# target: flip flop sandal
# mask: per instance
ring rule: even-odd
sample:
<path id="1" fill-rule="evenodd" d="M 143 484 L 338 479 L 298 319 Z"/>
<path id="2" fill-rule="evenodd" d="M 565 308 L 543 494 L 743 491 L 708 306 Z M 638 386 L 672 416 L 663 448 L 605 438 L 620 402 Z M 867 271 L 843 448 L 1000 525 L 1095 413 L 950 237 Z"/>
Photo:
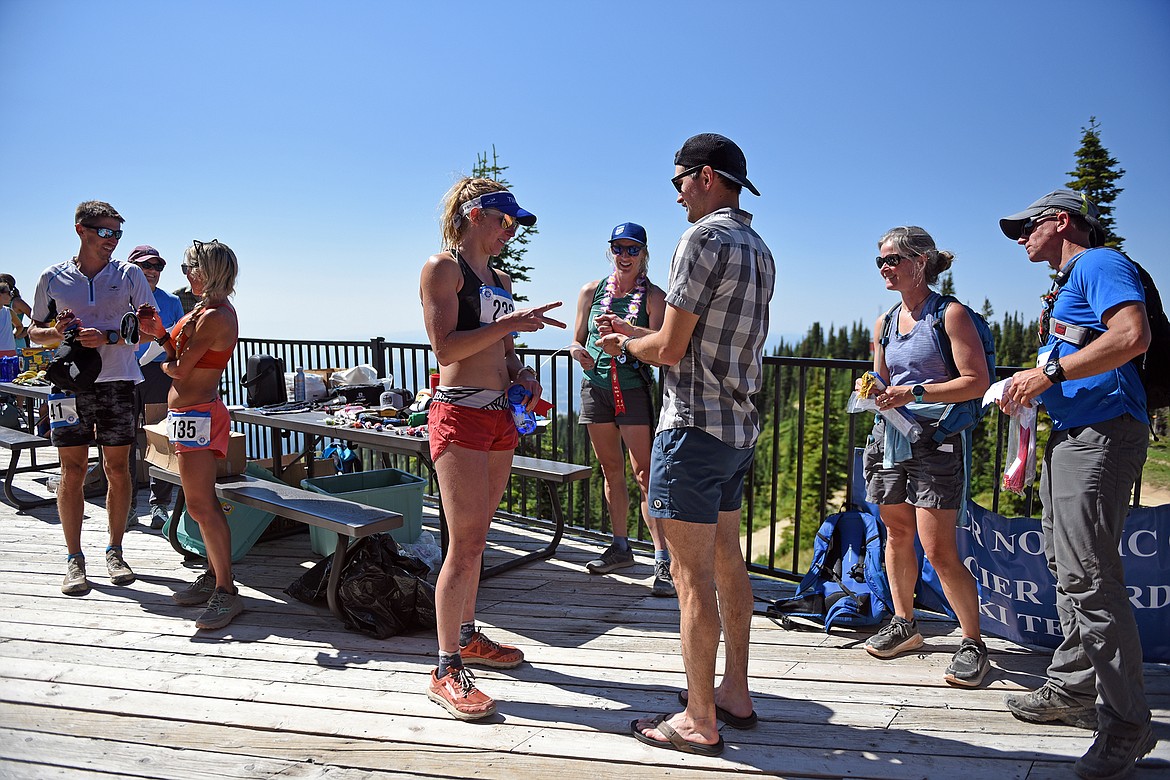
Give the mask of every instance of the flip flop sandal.
<path id="1" fill-rule="evenodd" d="M 139 321 L 134 312 L 127 312 L 123 317 L 120 324 L 120 333 L 124 341 L 128 343 L 135 344 L 139 343 Z"/>
<path id="2" fill-rule="evenodd" d="M 744 717 L 737 716 L 716 705 L 716 716 L 719 721 L 732 728 L 740 730 L 746 730 L 755 728 L 758 723 L 758 717 L 755 711 Z M 679 691 L 678 696 L 678 700 L 684 707 L 687 706 L 688 697 L 686 691 Z"/>
<path id="3" fill-rule="evenodd" d="M 641 742 L 654 747 L 691 754 L 707 756 L 717 756 L 721 754 L 726 746 L 722 737 L 714 744 L 691 742 L 682 737 L 666 720 L 670 716 L 664 713 L 653 717 L 649 722 L 659 733 L 666 737 L 669 741 L 665 742 L 645 736 L 637 726 L 642 719 L 636 719 L 630 722 L 630 729 L 633 736 Z"/>

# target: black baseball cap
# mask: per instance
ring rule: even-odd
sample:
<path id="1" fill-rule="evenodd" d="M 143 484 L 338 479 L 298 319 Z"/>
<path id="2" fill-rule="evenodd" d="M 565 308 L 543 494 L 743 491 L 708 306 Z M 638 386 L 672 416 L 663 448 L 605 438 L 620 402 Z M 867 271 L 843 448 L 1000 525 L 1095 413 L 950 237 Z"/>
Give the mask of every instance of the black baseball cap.
<path id="1" fill-rule="evenodd" d="M 674 163 L 685 168 L 690 168 L 709 165 L 718 173 L 745 187 L 757 197 L 760 193 L 747 177 L 747 168 L 745 155 L 737 144 L 725 136 L 713 133 L 702 133 L 688 138 L 675 156 Z"/>

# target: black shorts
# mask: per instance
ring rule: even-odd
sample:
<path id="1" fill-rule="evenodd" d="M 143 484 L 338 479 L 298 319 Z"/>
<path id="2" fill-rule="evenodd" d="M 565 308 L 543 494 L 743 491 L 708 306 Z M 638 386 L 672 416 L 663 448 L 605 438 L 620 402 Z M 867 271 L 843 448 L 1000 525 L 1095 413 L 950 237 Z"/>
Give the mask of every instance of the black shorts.
<path id="1" fill-rule="evenodd" d="M 594 424 L 613 423 L 620 427 L 624 425 L 629 426 L 644 425 L 653 427 L 655 423 L 649 385 L 632 388 L 621 388 L 626 411 L 620 415 L 616 414 L 612 388 L 598 386 L 584 378 L 581 388 L 581 410 L 577 421 L 582 424 Z"/>
<path id="2" fill-rule="evenodd" d="M 74 394 L 76 402 L 77 422 L 69 425 L 54 425 L 51 429 L 51 443 L 57 447 L 88 446 L 124 446 L 133 444 L 136 436 L 138 414 L 133 382 L 127 381 L 97 382 L 91 389 Z M 62 392 L 54 388 L 53 393 Z"/>

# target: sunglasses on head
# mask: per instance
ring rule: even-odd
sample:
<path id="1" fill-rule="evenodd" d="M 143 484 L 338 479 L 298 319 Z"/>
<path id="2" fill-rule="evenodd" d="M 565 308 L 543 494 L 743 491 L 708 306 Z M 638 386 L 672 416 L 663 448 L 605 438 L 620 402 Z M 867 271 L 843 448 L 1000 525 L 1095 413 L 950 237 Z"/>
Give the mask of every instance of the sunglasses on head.
<path id="1" fill-rule="evenodd" d="M 885 257 L 880 256 L 875 258 L 877 267 L 879 270 L 887 265 L 891 267 L 897 267 L 902 261 L 910 259 L 909 255 L 905 257 L 897 254 L 893 254 Z"/>
<path id="2" fill-rule="evenodd" d="M 95 231 L 99 238 L 108 238 L 112 237 L 119 241 L 122 237 L 124 231 L 120 229 L 111 229 L 103 227 L 97 227 L 83 224 L 82 227 Z"/>
<path id="3" fill-rule="evenodd" d="M 1021 237 L 1027 239 L 1036 228 L 1040 224 L 1057 218 L 1058 214 L 1050 214 L 1026 220 L 1021 227 Z"/>
<path id="4" fill-rule="evenodd" d="M 674 186 L 677 192 L 681 193 L 683 180 L 689 176 L 695 176 L 701 172 L 705 165 L 698 165 L 687 169 L 671 178 L 671 182 Z"/>
<path id="5" fill-rule="evenodd" d="M 632 246 L 623 246 L 616 244 L 610 244 L 610 252 L 616 257 L 620 257 L 623 253 L 623 251 L 631 257 L 636 257 L 640 255 L 644 248 L 636 245 Z"/>
<path id="6" fill-rule="evenodd" d="M 166 266 L 165 262 L 153 262 L 143 260 L 145 261 L 136 261 L 136 265 L 143 269 L 147 269 L 162 272 Z"/>

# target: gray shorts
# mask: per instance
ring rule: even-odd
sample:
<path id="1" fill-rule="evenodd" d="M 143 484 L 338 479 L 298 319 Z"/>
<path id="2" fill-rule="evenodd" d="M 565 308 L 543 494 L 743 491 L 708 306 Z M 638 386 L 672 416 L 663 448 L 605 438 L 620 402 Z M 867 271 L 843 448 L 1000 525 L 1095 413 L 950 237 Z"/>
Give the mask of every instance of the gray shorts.
<path id="1" fill-rule="evenodd" d="M 76 424 L 51 427 L 51 441 L 55 447 L 90 446 L 96 444 L 102 446 L 126 446 L 134 443 L 137 429 L 138 413 L 133 382 L 127 381 L 97 382 L 91 389 L 75 393 L 78 418 Z"/>
<path id="2" fill-rule="evenodd" d="M 581 382 L 581 411 L 577 422 L 583 424 L 613 423 L 619 426 L 633 426 L 640 425 L 651 426 L 655 424 L 649 386 L 642 386 L 634 388 L 621 388 L 626 412 L 620 415 L 616 414 L 612 388 L 600 387 L 586 379 Z"/>
<path id="3" fill-rule="evenodd" d="M 878 418 L 863 454 L 863 466 L 867 489 L 867 501 L 878 504 L 891 504 L 908 503 L 916 507 L 959 510 L 964 486 L 964 472 L 961 434 L 955 434 L 939 444 L 933 441 L 933 427 L 924 425 L 923 437 L 911 447 L 912 457 L 887 469 L 883 467 L 884 449 L 884 422 Z"/>

